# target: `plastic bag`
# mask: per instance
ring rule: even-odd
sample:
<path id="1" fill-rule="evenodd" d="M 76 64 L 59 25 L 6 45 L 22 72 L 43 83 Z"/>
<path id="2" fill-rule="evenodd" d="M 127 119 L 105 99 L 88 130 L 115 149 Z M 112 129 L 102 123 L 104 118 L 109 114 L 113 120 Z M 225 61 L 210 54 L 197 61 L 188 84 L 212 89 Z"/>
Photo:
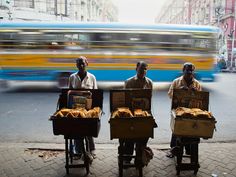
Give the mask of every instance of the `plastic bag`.
<path id="1" fill-rule="evenodd" d="M 154 154 L 153 153 L 152 149 L 149 147 L 144 147 L 142 151 L 142 161 L 143 165 L 147 166 L 151 159 L 153 159 Z"/>

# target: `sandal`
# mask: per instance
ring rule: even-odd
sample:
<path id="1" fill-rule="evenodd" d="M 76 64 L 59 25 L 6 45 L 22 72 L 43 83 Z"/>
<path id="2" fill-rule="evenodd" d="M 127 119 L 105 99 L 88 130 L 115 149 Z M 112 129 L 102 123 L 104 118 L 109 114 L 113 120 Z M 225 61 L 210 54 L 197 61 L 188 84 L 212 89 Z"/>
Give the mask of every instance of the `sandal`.
<path id="1" fill-rule="evenodd" d="M 92 149 L 91 154 L 93 158 L 93 159 L 97 159 L 96 158 L 95 150 L 93 150 Z"/>

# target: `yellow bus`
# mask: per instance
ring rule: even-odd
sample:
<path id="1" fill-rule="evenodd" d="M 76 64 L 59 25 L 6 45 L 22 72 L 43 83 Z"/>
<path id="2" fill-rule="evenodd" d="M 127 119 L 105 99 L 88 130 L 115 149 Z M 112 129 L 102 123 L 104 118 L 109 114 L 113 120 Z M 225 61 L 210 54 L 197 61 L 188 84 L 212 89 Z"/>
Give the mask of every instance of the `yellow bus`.
<path id="1" fill-rule="evenodd" d="M 87 57 L 89 61 L 88 70 L 95 75 L 98 81 L 123 81 L 135 74 L 135 64 L 141 60 L 146 61 L 149 65 L 149 69 L 148 76 L 154 81 L 171 81 L 181 74 L 182 64 L 186 62 L 193 62 L 196 66 L 196 79 L 203 81 L 214 81 L 215 63 L 217 52 L 217 41 L 219 29 L 215 27 L 207 26 L 177 25 L 166 25 L 152 24 L 154 25 L 140 24 L 106 23 L 36 23 L 22 22 L 18 23 L 8 22 L 0 22 L 0 79 L 7 81 L 12 80 L 35 81 L 58 81 L 59 86 L 64 86 L 69 75 L 77 70 L 75 66 L 75 59 L 82 55 Z"/>

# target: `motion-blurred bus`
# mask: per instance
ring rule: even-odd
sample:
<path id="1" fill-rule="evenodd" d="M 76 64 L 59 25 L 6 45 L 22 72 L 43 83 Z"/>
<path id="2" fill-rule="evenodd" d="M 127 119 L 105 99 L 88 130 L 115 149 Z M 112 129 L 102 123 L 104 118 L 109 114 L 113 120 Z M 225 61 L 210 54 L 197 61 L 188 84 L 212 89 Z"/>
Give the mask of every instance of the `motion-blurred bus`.
<path id="1" fill-rule="evenodd" d="M 68 76 L 72 73 L 77 71 L 75 63 L 75 59 L 82 55 L 87 57 L 89 61 L 88 70 L 95 75 L 98 81 L 123 81 L 135 74 L 136 63 L 141 60 L 146 61 L 149 65 L 148 77 L 155 81 L 171 81 L 182 74 L 182 64 L 186 62 L 191 62 L 195 64 L 196 68 L 196 79 L 203 81 L 214 81 L 215 63 L 217 51 L 218 28 L 214 27 L 206 26 L 174 25 L 163 25 L 155 24 L 151 25 L 137 24 L 107 23 L 27 23 L 0 22 L 0 79 L 4 80 L 41 81 L 58 81 L 60 86 L 65 86 Z"/>

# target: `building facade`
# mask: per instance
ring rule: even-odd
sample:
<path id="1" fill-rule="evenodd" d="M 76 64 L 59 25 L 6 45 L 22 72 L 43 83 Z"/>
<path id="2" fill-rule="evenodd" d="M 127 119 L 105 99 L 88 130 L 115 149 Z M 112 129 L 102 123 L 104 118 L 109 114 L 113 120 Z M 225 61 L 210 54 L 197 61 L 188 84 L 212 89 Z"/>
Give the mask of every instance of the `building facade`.
<path id="1" fill-rule="evenodd" d="M 114 21 L 118 21 L 118 12 L 117 8 L 112 4 L 111 0 L 0 0 L 0 20 L 5 20 L 5 21 L 9 20 L 20 21 L 79 21 L 101 21 L 105 22 L 108 21 L 112 22 Z"/>
<path id="2" fill-rule="evenodd" d="M 158 15 L 155 20 L 156 23 L 179 24 L 207 25 L 217 26 L 222 30 L 221 37 L 222 38 L 221 42 L 221 46 L 219 53 L 224 54 L 225 58 L 230 60 L 233 52 L 231 52 L 235 50 L 235 59 L 236 57 L 236 39 L 235 41 L 236 36 L 235 32 L 236 30 L 235 25 L 236 21 L 236 0 L 177 0 L 179 1 L 173 0 L 169 0 L 165 5 L 161 12 Z"/>

